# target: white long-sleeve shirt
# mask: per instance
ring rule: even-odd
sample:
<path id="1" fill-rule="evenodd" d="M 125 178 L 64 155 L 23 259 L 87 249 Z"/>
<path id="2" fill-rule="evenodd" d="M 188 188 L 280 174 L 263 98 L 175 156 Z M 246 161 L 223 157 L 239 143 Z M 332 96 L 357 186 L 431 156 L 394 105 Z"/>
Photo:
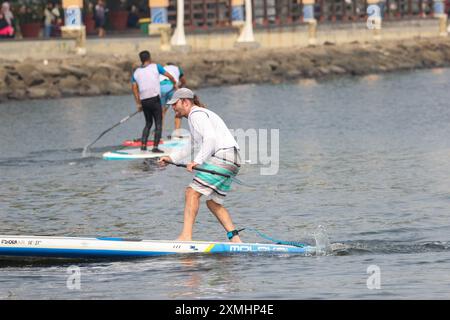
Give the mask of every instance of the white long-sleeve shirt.
<path id="1" fill-rule="evenodd" d="M 240 149 L 236 141 L 222 119 L 215 113 L 208 109 L 202 108 L 197 106 L 193 106 L 188 116 L 188 122 L 192 139 L 194 143 L 194 148 L 199 150 L 193 161 L 200 165 L 215 153 L 221 149 L 235 148 Z M 172 161 L 176 163 L 186 157 L 191 152 L 191 146 L 171 155 Z"/>

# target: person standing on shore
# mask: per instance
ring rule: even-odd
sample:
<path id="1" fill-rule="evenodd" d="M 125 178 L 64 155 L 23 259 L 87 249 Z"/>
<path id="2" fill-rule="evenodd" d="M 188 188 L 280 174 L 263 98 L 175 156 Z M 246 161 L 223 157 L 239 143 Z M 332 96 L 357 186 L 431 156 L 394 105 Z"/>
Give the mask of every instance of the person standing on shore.
<path id="1" fill-rule="evenodd" d="M 165 75 L 173 84 L 175 88 L 177 88 L 176 79 L 159 64 L 152 63 L 151 56 L 149 51 L 143 51 L 138 54 L 142 65 L 133 72 L 132 79 L 132 89 L 137 106 L 138 111 L 143 111 L 144 113 L 146 123 L 142 133 L 141 144 L 141 151 L 147 151 L 147 143 L 151 128 L 153 124 L 153 119 L 155 122 L 155 134 L 153 142 L 154 142 L 152 152 L 163 153 L 163 151 L 158 148 L 162 133 L 162 111 L 160 95 L 160 88 L 159 75 Z"/>
<path id="2" fill-rule="evenodd" d="M 44 10 L 44 38 L 50 38 L 54 25 L 56 22 L 56 18 L 57 18 L 55 14 L 53 2 L 49 1 L 48 1 Z M 59 16 L 59 11 L 58 14 Z"/>
<path id="3" fill-rule="evenodd" d="M 239 171 L 241 164 L 238 145 L 225 123 L 216 113 L 204 108 L 196 95 L 186 87 L 176 90 L 171 100 L 166 103 L 172 105 L 177 117 L 184 117 L 188 119 L 190 131 L 195 145 L 199 146 L 199 150 L 193 161 L 189 162 L 186 167 L 190 173 L 198 165 L 202 168 L 215 171 L 226 175 L 235 176 Z M 241 242 L 240 238 L 229 213 L 223 205 L 224 199 L 231 186 L 231 178 L 199 171 L 186 189 L 185 196 L 184 222 L 182 231 L 177 240 L 184 241 L 192 241 L 193 227 L 199 208 L 200 199 L 202 195 L 210 197 L 206 202 L 207 207 L 216 217 L 227 232 L 228 239 L 232 242 Z M 169 156 L 161 157 L 158 163 L 163 166 L 169 161 L 177 163 L 190 153 L 190 150 L 184 150 Z"/>
<path id="4" fill-rule="evenodd" d="M 2 12 L 0 12 L 0 39 L 3 38 L 10 38 L 14 36 L 14 32 L 13 28 L 9 25 Z"/>
<path id="5" fill-rule="evenodd" d="M 161 102 L 163 110 L 163 115 L 162 113 L 163 121 L 162 127 L 164 130 L 164 122 L 165 116 L 169 107 L 170 106 L 165 103 L 171 99 L 175 91 L 175 87 L 174 87 L 172 82 L 164 75 L 160 75 L 161 97 Z M 179 66 L 176 66 L 174 63 L 168 62 L 164 67 L 166 71 L 170 73 L 174 77 L 180 88 L 186 86 L 186 80 L 183 69 Z M 175 122 L 174 129 L 176 130 L 181 127 L 181 118 L 175 117 Z"/>
<path id="6" fill-rule="evenodd" d="M 57 2 L 55 2 L 54 5 L 53 12 L 55 16 L 55 21 L 54 25 L 53 34 L 54 36 L 61 37 L 61 27 L 64 26 L 64 20 L 63 22 L 64 16 L 64 10 L 62 7 L 61 3 Z"/>
<path id="7" fill-rule="evenodd" d="M 6 1 L 2 3 L 1 10 L 2 15 L 5 20 L 10 27 L 14 29 L 14 16 L 12 12 L 11 11 L 9 2 L 6 2 Z"/>
<path id="8" fill-rule="evenodd" d="M 98 0 L 98 2 L 94 9 L 94 11 L 95 25 L 98 30 L 98 36 L 100 37 L 104 37 L 105 35 L 105 31 L 104 27 L 106 19 L 106 14 L 108 10 L 105 6 L 105 2 L 102 0 Z"/>

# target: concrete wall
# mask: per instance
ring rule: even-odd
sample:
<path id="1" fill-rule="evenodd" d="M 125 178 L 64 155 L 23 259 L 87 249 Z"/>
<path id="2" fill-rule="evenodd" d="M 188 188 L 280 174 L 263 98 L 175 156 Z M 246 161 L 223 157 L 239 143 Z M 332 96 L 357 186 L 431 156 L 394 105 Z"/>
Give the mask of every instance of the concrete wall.
<path id="1" fill-rule="evenodd" d="M 127 55 L 136 55 L 136 53 L 145 50 L 149 50 L 152 52 L 159 50 L 160 41 L 159 37 L 152 36 L 150 37 L 124 38 L 111 38 L 101 39 L 95 38 L 87 40 L 86 47 L 88 53 L 92 53 L 105 54 L 105 53 Z"/>
<path id="2" fill-rule="evenodd" d="M 21 60 L 27 58 L 39 59 L 50 58 L 54 58 L 72 54 L 75 50 L 75 40 L 60 39 L 56 40 L 0 40 L 0 59 L 4 59 Z"/>
<path id="3" fill-rule="evenodd" d="M 255 40 L 264 48 L 284 48 L 296 46 L 304 47 L 309 45 L 308 36 L 308 24 L 283 27 L 274 27 L 263 29 L 255 29 L 254 34 Z M 322 44 L 326 42 L 338 43 L 347 43 L 357 41 L 361 42 L 374 40 L 374 31 L 368 29 L 365 22 L 358 23 L 330 23 L 317 25 L 317 44 Z M 407 20 L 391 22 L 383 22 L 381 33 L 382 39 L 390 40 L 399 39 L 408 39 L 418 37 L 435 37 L 439 35 L 439 19 L 421 19 L 419 20 Z M 226 50 L 234 48 L 234 43 L 239 35 L 236 29 L 236 32 L 211 33 L 199 34 L 190 34 L 186 36 L 188 44 L 195 50 Z"/>
<path id="4" fill-rule="evenodd" d="M 439 35 L 439 19 L 422 19 L 420 20 L 414 20 L 406 21 L 406 20 L 395 22 L 383 21 L 382 28 L 380 34 L 382 39 L 386 40 L 405 39 L 409 39 L 417 37 L 421 38 L 430 37 L 435 37 Z M 359 23 L 354 23 L 346 24 L 346 28 L 341 24 L 319 24 L 317 31 L 317 43 L 322 44 L 327 41 L 338 44 L 341 43 L 347 43 L 357 41 L 361 42 L 374 40 L 374 30 L 369 30 L 364 21 Z"/>
<path id="5" fill-rule="evenodd" d="M 75 49 L 75 40 L 60 39 L 62 40 L 16 40 L 0 42 L 0 58 L 9 59 L 24 59 L 28 57 L 37 58 L 50 58 L 73 54 Z M 86 47 L 88 54 L 110 54 L 133 55 L 142 50 L 159 51 L 160 43 L 159 37 L 153 36 L 149 37 L 105 38 L 87 38 Z M 255 40 L 264 48 L 284 48 L 308 45 L 308 24 L 286 27 L 274 27 L 254 30 Z M 355 23 L 317 24 L 317 44 L 322 44 L 326 42 L 331 42 L 336 44 L 357 41 L 374 41 L 374 31 L 367 29 L 366 23 Z M 408 39 L 416 37 L 434 37 L 439 35 L 439 19 L 421 19 L 408 21 L 384 22 L 381 32 L 381 39 L 391 40 L 398 39 Z M 229 50 L 234 48 L 234 44 L 238 36 L 238 30 L 233 31 L 193 33 L 186 36 L 187 41 L 194 51 L 213 50 Z"/>

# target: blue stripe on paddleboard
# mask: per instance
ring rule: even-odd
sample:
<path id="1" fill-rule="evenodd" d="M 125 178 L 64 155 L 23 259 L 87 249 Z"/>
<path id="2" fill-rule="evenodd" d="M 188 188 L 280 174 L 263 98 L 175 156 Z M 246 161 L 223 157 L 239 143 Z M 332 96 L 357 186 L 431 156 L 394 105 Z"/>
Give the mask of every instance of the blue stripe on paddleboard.
<path id="1" fill-rule="evenodd" d="M 125 158 L 109 157 L 104 157 L 105 160 L 139 160 L 139 158 Z M 140 158 L 143 160 L 145 160 L 145 158 Z"/>
<path id="2" fill-rule="evenodd" d="M 269 245 L 259 244 L 256 245 L 252 244 L 231 244 L 225 243 L 223 244 L 216 244 L 211 248 L 210 253 L 246 253 L 244 252 L 253 253 L 268 253 L 266 252 L 273 253 L 307 253 L 308 248 L 294 247 L 283 246 L 275 245 L 267 244 Z"/>
<path id="3" fill-rule="evenodd" d="M 112 241 L 121 241 L 125 240 L 123 238 L 109 237 L 99 237 L 95 239 L 101 240 Z"/>
<path id="4" fill-rule="evenodd" d="M 182 141 L 178 142 L 174 141 L 176 142 L 169 142 L 159 145 L 163 148 L 170 147 L 180 147 L 185 145 L 186 143 L 187 145 L 187 141 Z"/>
<path id="5" fill-rule="evenodd" d="M 72 258 L 92 258 L 133 257 L 141 257 L 163 255 L 175 254 L 175 252 L 140 251 L 109 250 L 99 250 L 77 249 L 66 249 L 32 248 L 0 248 L 0 256 L 4 255 L 11 256 L 47 257 Z"/>
<path id="6" fill-rule="evenodd" d="M 99 240 L 108 241 L 121 241 L 130 242 L 128 241 L 135 242 L 139 242 L 143 241 L 142 239 L 132 238 L 128 238 L 110 237 L 98 237 L 95 239 Z"/>

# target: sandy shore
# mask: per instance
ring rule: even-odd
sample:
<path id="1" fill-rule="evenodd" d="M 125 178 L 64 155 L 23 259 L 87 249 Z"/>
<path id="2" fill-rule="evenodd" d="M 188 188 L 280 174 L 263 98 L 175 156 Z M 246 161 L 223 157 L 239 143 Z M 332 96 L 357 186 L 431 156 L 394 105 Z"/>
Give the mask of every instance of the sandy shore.
<path id="1" fill-rule="evenodd" d="M 341 45 L 328 45 L 311 47 L 270 50 L 262 49 L 245 51 L 199 52 L 184 54 L 176 53 L 158 54 L 153 57 L 154 61 L 162 64 L 173 62 L 182 66 L 185 71 L 189 87 L 194 88 L 251 83 L 277 83 L 297 81 L 304 79 L 322 79 L 344 75 L 353 76 L 407 70 L 450 66 L 450 38 L 429 38 L 420 40 L 407 40 L 386 42 L 356 43 Z M 138 63 L 137 51 L 135 56 L 90 55 L 47 60 L 4 61 L 0 60 L 0 101 L 67 97 L 76 96 L 115 95 L 130 93 L 130 79 L 133 65 Z"/>

